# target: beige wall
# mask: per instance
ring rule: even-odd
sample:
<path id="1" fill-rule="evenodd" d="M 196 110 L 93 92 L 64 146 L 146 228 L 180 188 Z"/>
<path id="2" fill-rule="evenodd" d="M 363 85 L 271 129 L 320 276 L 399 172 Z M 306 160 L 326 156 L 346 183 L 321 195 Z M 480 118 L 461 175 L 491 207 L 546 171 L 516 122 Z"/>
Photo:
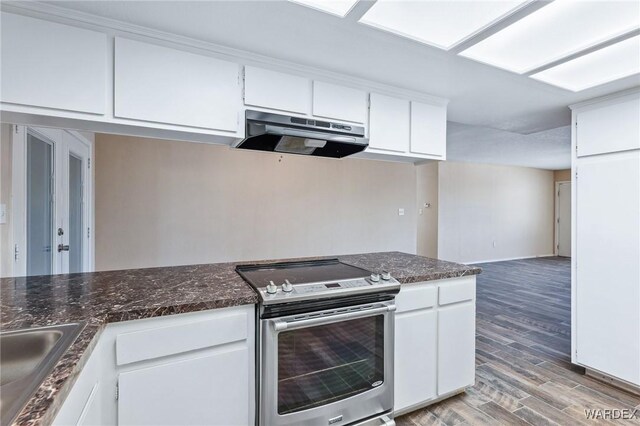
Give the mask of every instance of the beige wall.
<path id="1" fill-rule="evenodd" d="M 11 125 L 7 124 L 0 124 L 0 203 L 5 204 L 7 210 L 6 215 L 7 219 L 5 224 L 0 224 L 0 276 L 11 276 L 12 260 L 11 237 L 11 172 L 12 154 Z"/>
<path id="2" fill-rule="evenodd" d="M 431 162 L 422 164 L 416 166 L 417 188 L 417 207 L 418 211 L 417 222 L 417 254 L 428 257 L 437 258 L 438 230 L 438 162 Z M 430 207 L 425 207 L 425 204 L 430 204 Z"/>
<path id="3" fill-rule="evenodd" d="M 553 251 L 554 193 L 553 183 L 554 175 L 552 171 L 531 168 L 448 162 L 439 163 L 438 255 L 440 259 L 462 262 L 476 262 L 551 255 Z"/>
<path id="4" fill-rule="evenodd" d="M 571 169 L 567 169 L 565 170 L 558 170 L 554 171 L 554 182 L 563 181 L 571 181 Z"/>
<path id="5" fill-rule="evenodd" d="M 411 164 L 352 159 L 336 160 L 234 150 L 220 146 L 96 134 L 95 159 L 96 270 L 100 270 L 244 260 L 395 250 L 416 253 L 416 168 Z M 398 208 L 405 208 L 405 216 L 398 216 Z"/>

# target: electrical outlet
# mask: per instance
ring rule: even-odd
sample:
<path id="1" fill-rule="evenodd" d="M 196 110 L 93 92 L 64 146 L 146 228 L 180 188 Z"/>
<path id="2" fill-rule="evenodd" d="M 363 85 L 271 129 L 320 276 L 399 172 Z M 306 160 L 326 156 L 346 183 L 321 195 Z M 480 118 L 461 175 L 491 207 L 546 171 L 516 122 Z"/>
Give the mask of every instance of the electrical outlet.
<path id="1" fill-rule="evenodd" d="M 404 216 L 405 212 L 404 208 L 399 208 L 398 211 L 398 215 L 400 216 Z"/>
<path id="2" fill-rule="evenodd" d="M 6 224 L 7 219 L 6 214 L 6 204 L 2 203 L 1 205 L 0 203 L 0 224 Z"/>
<path id="3" fill-rule="evenodd" d="M 422 215 L 423 213 L 423 209 L 419 209 L 419 215 Z"/>

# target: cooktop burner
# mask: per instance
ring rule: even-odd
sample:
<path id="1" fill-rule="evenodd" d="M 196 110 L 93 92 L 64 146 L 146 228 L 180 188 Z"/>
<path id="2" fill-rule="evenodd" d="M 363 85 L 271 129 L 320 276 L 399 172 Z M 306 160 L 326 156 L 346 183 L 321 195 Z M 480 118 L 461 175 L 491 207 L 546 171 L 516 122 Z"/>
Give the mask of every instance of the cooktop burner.
<path id="1" fill-rule="evenodd" d="M 388 272 L 373 272 L 351 265 L 342 262 L 337 259 L 324 259 L 311 261 L 289 262 L 268 264 L 240 265 L 236 266 L 236 271 L 260 294 L 263 304 L 283 303 L 337 296 L 346 296 L 352 294 L 369 293 L 399 289 L 400 285 Z"/>

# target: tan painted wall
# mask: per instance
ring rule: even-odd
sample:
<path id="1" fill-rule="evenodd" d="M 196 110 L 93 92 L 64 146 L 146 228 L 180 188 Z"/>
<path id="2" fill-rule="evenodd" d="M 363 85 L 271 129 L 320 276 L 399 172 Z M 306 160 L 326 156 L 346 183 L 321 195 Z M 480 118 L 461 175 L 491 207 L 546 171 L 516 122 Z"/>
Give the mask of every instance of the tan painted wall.
<path id="1" fill-rule="evenodd" d="M 10 276 L 12 266 L 11 229 L 11 174 L 12 154 L 11 125 L 7 124 L 0 124 L 0 203 L 5 204 L 7 212 L 7 220 L 5 224 L 0 224 L 0 276 Z"/>
<path id="2" fill-rule="evenodd" d="M 439 164 L 438 258 L 446 260 L 461 262 L 477 262 L 549 255 L 553 254 L 553 237 L 554 205 L 553 171 L 521 167 L 488 165 L 484 164 L 458 163 L 448 161 Z"/>
<path id="3" fill-rule="evenodd" d="M 96 270 L 247 260 L 394 250 L 416 253 L 416 168 L 411 164 L 352 159 L 336 160 L 234 150 L 220 146 L 96 134 L 95 159 Z M 398 216 L 398 208 L 405 208 L 405 216 Z"/>
<path id="4" fill-rule="evenodd" d="M 418 211 L 417 222 L 417 254 L 428 257 L 437 258 L 438 232 L 438 162 L 431 162 L 416 166 L 417 184 L 417 207 Z M 430 207 L 425 207 L 425 204 L 430 204 Z"/>
<path id="5" fill-rule="evenodd" d="M 554 171 L 554 182 L 563 181 L 571 181 L 571 169 L 567 169 L 565 170 L 558 170 Z"/>

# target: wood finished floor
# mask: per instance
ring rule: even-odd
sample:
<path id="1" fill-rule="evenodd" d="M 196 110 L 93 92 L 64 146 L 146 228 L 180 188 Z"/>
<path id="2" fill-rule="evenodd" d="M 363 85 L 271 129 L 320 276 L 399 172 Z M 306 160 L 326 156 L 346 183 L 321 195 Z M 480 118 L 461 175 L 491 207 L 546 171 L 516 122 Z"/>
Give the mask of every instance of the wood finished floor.
<path id="1" fill-rule="evenodd" d="M 601 383 L 586 376 L 570 364 L 570 259 L 553 257 L 480 264 L 484 270 L 477 280 L 476 384 L 462 394 L 396 419 L 397 426 L 450 425 L 566 425 L 625 424 L 640 425 L 640 397 Z M 587 420 L 584 409 L 637 409 L 638 418 L 631 420 Z"/>

